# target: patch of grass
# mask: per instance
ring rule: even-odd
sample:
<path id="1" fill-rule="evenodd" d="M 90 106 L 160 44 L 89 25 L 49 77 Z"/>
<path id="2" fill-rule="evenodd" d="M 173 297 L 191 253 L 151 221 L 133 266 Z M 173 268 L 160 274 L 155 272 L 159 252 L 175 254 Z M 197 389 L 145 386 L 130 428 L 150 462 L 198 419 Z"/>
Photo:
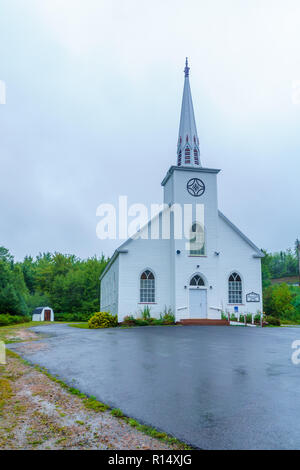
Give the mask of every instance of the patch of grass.
<path id="1" fill-rule="evenodd" d="M 130 424 L 130 426 L 135 427 L 139 426 L 139 423 L 135 420 L 131 418 L 128 418 L 128 424 Z"/>
<path id="2" fill-rule="evenodd" d="M 39 440 L 33 441 L 28 440 L 28 442 L 27 440 L 28 444 L 34 446 L 34 447 L 40 445 L 44 442 L 43 440 Z"/>
<path id="3" fill-rule="evenodd" d="M 13 395 L 12 388 L 9 380 L 4 378 L 0 378 L 0 412 L 6 403 Z"/>
<path id="4" fill-rule="evenodd" d="M 72 394 L 80 397 L 81 398 L 86 398 L 86 395 L 85 394 L 81 392 L 77 389 L 73 387 L 68 387 L 68 391 Z"/>
<path id="5" fill-rule="evenodd" d="M 68 326 L 78 328 L 85 329 L 89 329 L 88 322 L 83 322 L 81 323 L 68 323 Z"/>
<path id="6" fill-rule="evenodd" d="M 93 397 L 91 397 L 84 399 L 83 402 L 85 408 L 93 410 L 96 412 L 103 412 L 109 409 L 109 406 L 104 404 L 103 403 L 98 401 L 97 399 Z"/>
<path id="7" fill-rule="evenodd" d="M 86 424 L 82 421 L 78 420 L 74 421 L 76 422 L 76 424 L 82 425 Z"/>
<path id="8" fill-rule="evenodd" d="M 293 320 L 281 319 L 281 325 L 300 325 L 300 321 L 298 320 Z"/>
<path id="9" fill-rule="evenodd" d="M 115 416 L 116 417 L 123 418 L 124 416 L 123 412 L 118 408 L 115 408 L 110 411 L 111 415 Z"/>
<path id="10" fill-rule="evenodd" d="M 137 430 L 144 433 L 145 434 L 162 441 L 167 443 L 171 445 L 177 445 L 179 449 L 190 450 L 193 448 L 186 444 L 178 440 L 178 439 L 168 435 L 167 433 L 159 431 L 152 427 L 147 425 L 141 424 L 137 421 L 131 418 L 129 418 L 123 415 L 123 417 L 124 421 Z"/>
<path id="11" fill-rule="evenodd" d="M 4 343 L 8 344 L 16 342 L 33 341 L 34 339 L 32 338 L 28 339 L 22 339 L 17 336 L 17 332 L 23 329 L 26 329 L 31 327 L 40 326 L 44 326 L 56 324 L 63 324 L 67 322 L 36 322 L 30 321 L 30 322 L 15 324 L 3 326 L 0 326 L 0 340 L 6 342 Z M 9 337 L 14 336 L 16 337 L 11 338 Z"/>

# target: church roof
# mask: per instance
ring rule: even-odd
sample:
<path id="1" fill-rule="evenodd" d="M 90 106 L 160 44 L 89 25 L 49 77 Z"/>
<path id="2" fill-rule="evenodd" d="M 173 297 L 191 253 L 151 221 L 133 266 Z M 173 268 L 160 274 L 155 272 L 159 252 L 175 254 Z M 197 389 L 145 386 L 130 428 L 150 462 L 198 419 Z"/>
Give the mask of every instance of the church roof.
<path id="1" fill-rule="evenodd" d="M 201 166 L 200 159 L 200 150 L 195 118 L 191 92 L 189 78 L 189 71 L 188 60 L 187 57 L 184 72 L 185 76 L 182 102 L 179 131 L 177 149 L 177 165 L 180 166 L 197 167 Z"/>
<path id="2" fill-rule="evenodd" d="M 234 224 L 219 210 L 218 213 L 220 218 L 234 230 L 255 252 L 253 255 L 254 258 L 262 258 L 265 256 L 263 252 Z M 120 254 L 124 253 L 124 254 L 128 253 L 128 249 L 124 249 L 127 244 L 135 239 L 139 232 L 138 232 L 131 237 L 130 237 L 119 246 L 114 252 L 110 260 L 101 274 L 99 279 L 102 279 L 113 264 L 116 259 Z M 155 218 L 160 216 L 165 210 L 169 209 L 169 206 L 166 207 L 155 215 L 155 216 L 148 220 L 142 229 L 151 223 Z M 218 169 L 214 171 L 219 171 Z"/>
<path id="3" fill-rule="evenodd" d="M 219 217 L 225 221 L 238 235 L 256 251 L 256 254 L 252 256 L 258 258 L 262 258 L 265 256 L 263 252 L 247 237 L 244 233 L 239 230 L 237 226 L 232 223 L 219 209 L 218 214 L 219 212 Z"/>

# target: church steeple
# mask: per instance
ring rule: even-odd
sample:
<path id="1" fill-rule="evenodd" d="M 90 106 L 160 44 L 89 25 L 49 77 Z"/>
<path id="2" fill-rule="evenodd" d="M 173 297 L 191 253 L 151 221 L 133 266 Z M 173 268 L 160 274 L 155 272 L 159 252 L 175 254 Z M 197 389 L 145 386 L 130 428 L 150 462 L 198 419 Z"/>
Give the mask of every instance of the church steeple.
<path id="1" fill-rule="evenodd" d="M 184 73 L 185 74 L 183 95 L 182 102 L 180 123 L 177 150 L 177 166 L 201 166 L 200 159 L 200 151 L 195 119 L 192 99 L 189 81 L 189 73 L 188 58 L 186 58 Z"/>

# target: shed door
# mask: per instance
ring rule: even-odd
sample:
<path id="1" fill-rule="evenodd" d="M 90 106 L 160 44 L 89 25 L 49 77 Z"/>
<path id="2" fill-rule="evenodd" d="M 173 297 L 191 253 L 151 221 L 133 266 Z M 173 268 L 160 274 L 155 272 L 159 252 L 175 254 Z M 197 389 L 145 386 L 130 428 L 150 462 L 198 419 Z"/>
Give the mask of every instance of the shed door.
<path id="1" fill-rule="evenodd" d="M 189 308 L 190 318 L 195 318 L 199 319 L 203 318 L 207 318 L 207 293 L 206 289 L 190 289 L 189 292 Z"/>
<path id="2" fill-rule="evenodd" d="M 48 309 L 44 311 L 44 321 L 51 321 L 51 310 Z"/>

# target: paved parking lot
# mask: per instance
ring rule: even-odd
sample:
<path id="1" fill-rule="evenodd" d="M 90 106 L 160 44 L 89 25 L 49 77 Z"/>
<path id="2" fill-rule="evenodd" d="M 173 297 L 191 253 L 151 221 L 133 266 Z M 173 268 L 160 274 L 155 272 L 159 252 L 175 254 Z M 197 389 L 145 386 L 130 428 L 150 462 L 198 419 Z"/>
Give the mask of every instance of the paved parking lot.
<path id="1" fill-rule="evenodd" d="M 57 324 L 49 326 L 35 326 L 34 330 L 49 335 L 40 341 L 38 349 L 30 346 L 34 343 L 20 343 L 9 346 L 31 362 L 44 366 L 53 374 L 58 374 L 64 381 L 89 395 L 93 395 L 110 406 L 120 408 L 128 415 L 142 422 L 163 430 L 196 447 L 206 449 L 300 449 L 300 366 L 293 365 L 291 359 L 293 341 L 300 338 L 300 328 L 258 328 L 197 326 L 173 327 L 143 327 L 127 329 L 87 330 Z"/>

